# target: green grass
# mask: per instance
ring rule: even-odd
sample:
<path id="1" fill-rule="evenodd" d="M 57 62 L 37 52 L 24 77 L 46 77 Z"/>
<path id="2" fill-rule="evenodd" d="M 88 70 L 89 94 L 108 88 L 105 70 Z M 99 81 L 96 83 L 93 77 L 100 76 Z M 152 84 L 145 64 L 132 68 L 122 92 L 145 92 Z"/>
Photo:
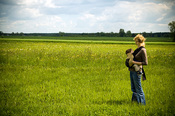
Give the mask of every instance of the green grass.
<path id="1" fill-rule="evenodd" d="M 132 93 L 130 87 L 130 81 L 129 72 L 124 63 L 126 58 L 125 51 L 126 49 L 131 48 L 136 49 L 136 45 L 132 44 L 104 44 L 68 43 L 33 41 L 8 41 L 4 40 L 0 42 L 0 79 L 1 77 L 0 86 L 0 115 L 64 115 L 71 116 L 80 115 L 78 116 L 87 115 L 96 116 L 123 115 L 149 115 L 163 116 L 166 115 L 171 116 L 175 115 L 175 93 L 174 86 L 175 52 L 175 46 L 170 44 L 168 45 L 150 44 L 146 45 L 149 64 L 144 67 L 147 75 L 147 80 L 141 83 L 142 84 L 146 99 L 146 106 L 139 105 L 135 103 L 131 103 L 131 97 Z"/>
<path id="2" fill-rule="evenodd" d="M 78 43 L 95 44 L 133 44 L 135 43 L 132 38 L 124 38 L 120 37 L 116 38 L 98 37 L 93 38 L 93 37 L 82 38 L 80 39 L 79 37 L 75 37 L 69 38 L 71 37 L 64 38 L 66 37 L 60 37 L 56 39 L 56 37 L 44 38 L 46 37 L 40 37 L 40 39 L 34 38 L 30 38 L 30 39 L 26 37 L 27 38 L 1 38 L 0 41 L 13 41 L 17 42 L 15 41 L 22 42 L 20 41 L 27 42 L 25 41 L 32 42 L 51 42 L 68 43 Z M 146 43 L 148 45 L 154 44 L 158 45 L 156 44 L 163 45 L 175 45 L 175 42 L 170 41 L 170 39 L 166 38 L 149 38 Z"/>
<path id="3" fill-rule="evenodd" d="M 132 41 L 133 43 L 133 37 L 69 37 L 65 36 L 61 37 L 43 36 L 4 36 L 4 38 L 0 38 L 0 40 L 5 39 L 10 39 L 25 40 L 26 42 L 26 40 L 30 41 L 28 40 L 33 41 L 43 41 L 41 40 L 48 41 L 71 41 L 71 42 L 76 40 L 77 41 L 104 41 L 102 42 L 110 41 L 108 42 L 113 41 L 113 42 L 120 41 L 126 41 L 124 42 Z M 145 39 L 147 40 L 145 41 L 150 42 L 173 42 L 173 38 L 163 37 L 149 37 Z"/>

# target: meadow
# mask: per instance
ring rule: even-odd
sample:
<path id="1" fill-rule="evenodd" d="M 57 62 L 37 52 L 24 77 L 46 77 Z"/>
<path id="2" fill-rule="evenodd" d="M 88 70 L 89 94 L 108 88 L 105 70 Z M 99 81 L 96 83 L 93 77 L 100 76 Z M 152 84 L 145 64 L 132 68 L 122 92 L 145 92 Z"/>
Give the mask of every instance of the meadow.
<path id="1" fill-rule="evenodd" d="M 75 42 L 84 43 L 82 42 L 86 43 L 90 43 L 88 42 L 95 43 L 100 43 L 104 42 L 105 43 L 107 42 L 114 43 L 122 41 L 127 42 L 133 42 L 133 37 L 87 37 L 89 36 L 81 37 L 80 35 L 80 37 L 58 36 L 5 36 L 2 38 L 0 38 L 0 40 L 7 40 L 24 41 L 43 41 L 41 42 L 45 41 L 58 42 L 69 42 L 74 43 L 72 42 L 77 43 Z M 150 42 L 173 42 L 173 38 L 165 37 L 149 37 L 145 39 L 147 40 L 145 41 Z"/>
<path id="2" fill-rule="evenodd" d="M 18 116 L 23 115 L 48 115 L 71 116 L 121 116 L 126 115 L 137 116 L 135 115 L 144 116 L 175 116 L 175 91 L 174 87 L 175 81 L 174 77 L 175 73 L 175 47 L 174 43 L 167 44 L 157 43 L 156 44 L 150 43 L 146 45 L 148 57 L 148 65 L 144 67 L 147 76 L 147 80 L 142 82 L 142 84 L 146 99 L 146 106 L 140 105 L 131 102 L 131 98 L 132 92 L 131 92 L 129 72 L 125 64 L 126 55 L 125 54 L 125 50 L 129 48 L 137 49 L 135 43 L 124 44 L 118 43 L 108 44 L 110 43 L 103 44 L 98 42 L 93 44 L 89 43 L 74 43 L 68 42 L 64 43 L 56 42 L 31 41 L 9 40 L 2 39 L 0 42 L 0 79 L 1 77 L 0 86 L 0 115 L 14 115 Z"/>

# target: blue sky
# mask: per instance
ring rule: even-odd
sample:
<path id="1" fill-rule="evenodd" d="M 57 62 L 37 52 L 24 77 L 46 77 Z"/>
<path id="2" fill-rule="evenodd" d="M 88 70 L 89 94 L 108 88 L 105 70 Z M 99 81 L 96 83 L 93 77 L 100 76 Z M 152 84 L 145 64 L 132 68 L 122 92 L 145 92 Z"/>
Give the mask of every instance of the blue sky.
<path id="1" fill-rule="evenodd" d="M 99 32 L 119 32 L 119 29 L 123 29 L 126 31 L 130 30 L 135 33 L 146 32 L 169 32 L 168 23 L 175 20 L 175 0 L 0 0 L 0 31 L 7 33 L 15 32 L 32 33 L 56 33 L 60 31 L 62 32 L 81 33 L 86 32 L 84 33 Z"/>

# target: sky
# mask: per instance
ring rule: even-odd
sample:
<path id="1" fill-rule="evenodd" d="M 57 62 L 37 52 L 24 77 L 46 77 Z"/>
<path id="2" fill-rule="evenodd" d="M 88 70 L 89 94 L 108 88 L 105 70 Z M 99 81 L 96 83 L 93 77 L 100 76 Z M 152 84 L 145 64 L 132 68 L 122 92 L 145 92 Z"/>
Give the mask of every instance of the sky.
<path id="1" fill-rule="evenodd" d="M 71 33 L 85 33 L 108 32 L 119 32 L 120 29 L 124 29 L 126 33 L 129 29 L 132 33 L 151 32 L 169 32 L 168 23 L 175 20 L 175 0 L 0 0 L 0 31 L 6 33 L 19 32 L 28 33 L 56 33 L 60 32 Z"/>

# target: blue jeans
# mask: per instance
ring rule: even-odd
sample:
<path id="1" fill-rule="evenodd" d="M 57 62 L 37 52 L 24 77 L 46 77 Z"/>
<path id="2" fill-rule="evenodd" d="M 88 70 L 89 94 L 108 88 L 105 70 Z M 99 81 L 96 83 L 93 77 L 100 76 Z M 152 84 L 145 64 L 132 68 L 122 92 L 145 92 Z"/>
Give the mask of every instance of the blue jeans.
<path id="1" fill-rule="evenodd" d="M 131 85 L 131 89 L 133 93 L 132 96 L 132 101 L 137 101 L 137 102 L 142 104 L 145 105 L 146 105 L 144 92 L 143 91 L 141 84 L 141 76 L 143 75 L 139 74 L 136 74 L 138 73 L 134 71 L 130 71 L 130 75 Z"/>

